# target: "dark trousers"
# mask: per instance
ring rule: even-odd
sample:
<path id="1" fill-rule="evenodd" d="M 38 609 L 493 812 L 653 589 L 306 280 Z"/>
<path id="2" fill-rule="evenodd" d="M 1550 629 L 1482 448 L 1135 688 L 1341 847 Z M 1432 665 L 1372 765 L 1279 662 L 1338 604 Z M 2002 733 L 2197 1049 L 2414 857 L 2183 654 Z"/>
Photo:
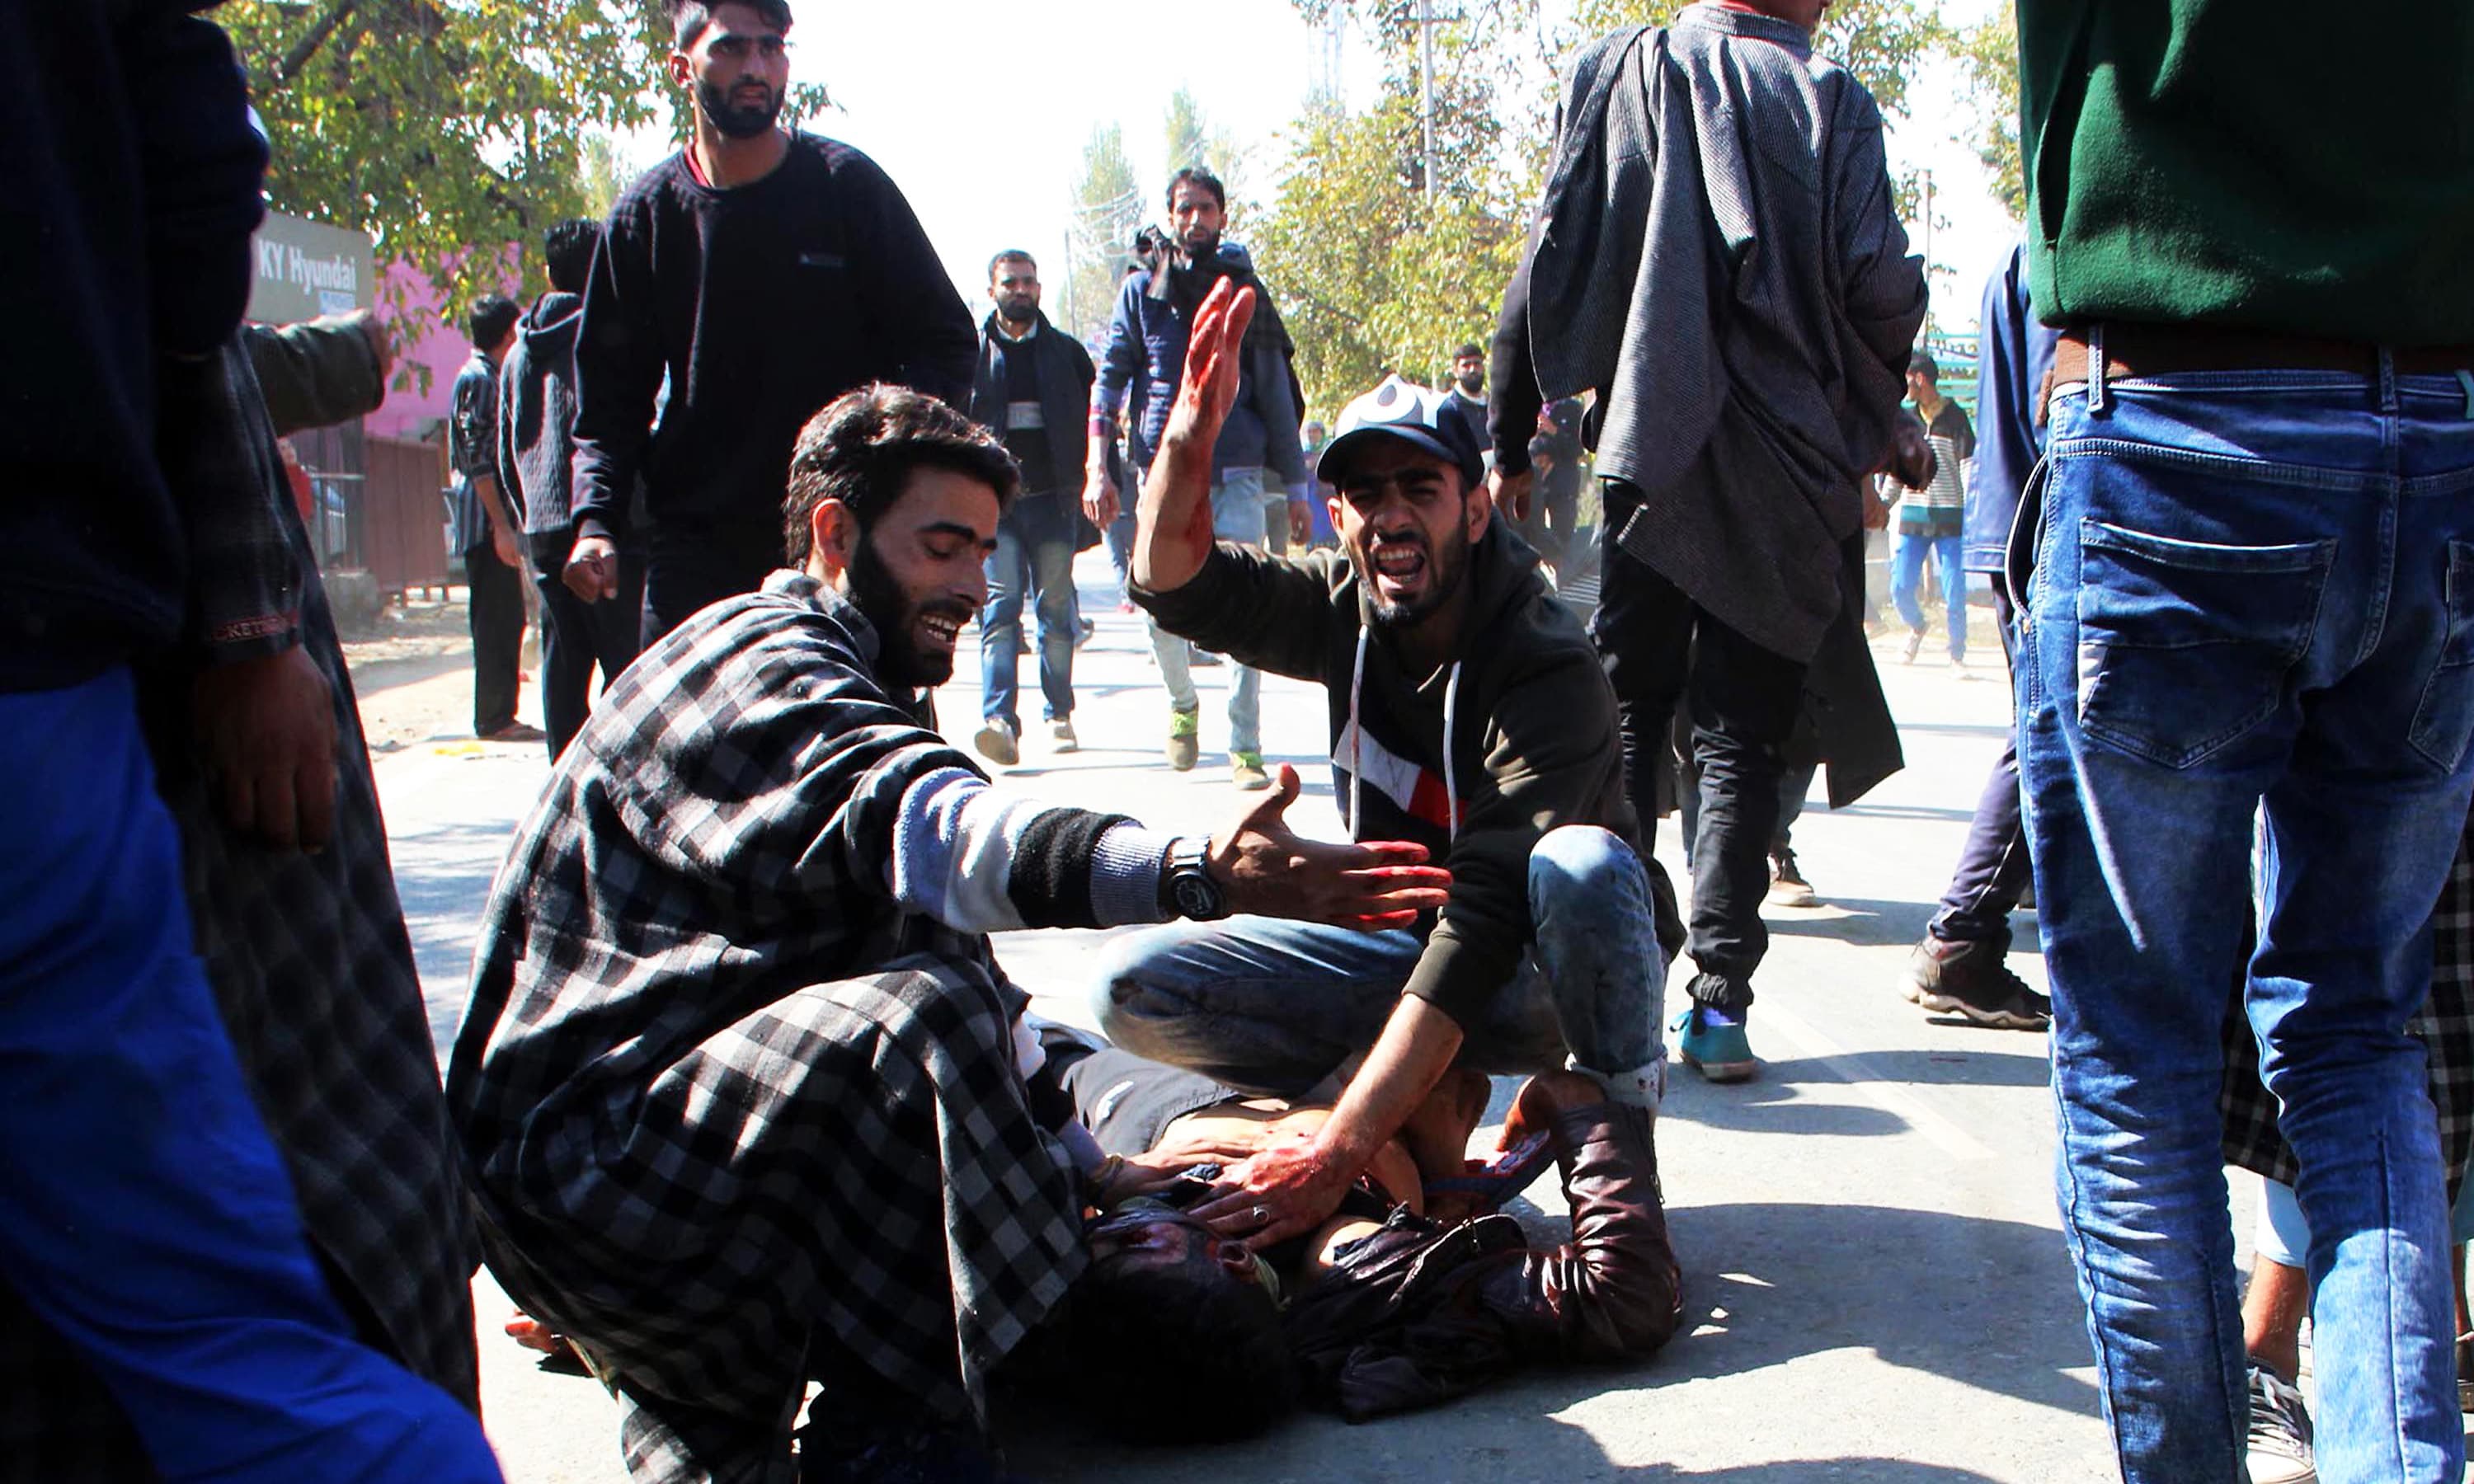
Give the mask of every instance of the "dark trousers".
<path id="1" fill-rule="evenodd" d="M 761 528 L 657 527 L 650 536 L 643 603 L 640 649 L 647 649 L 702 609 L 721 600 L 757 591 L 770 572 L 783 565 L 785 548 L 781 529 L 774 525 Z"/>
<path id="2" fill-rule="evenodd" d="M 485 737 L 515 724 L 521 650 L 525 615 L 520 568 L 499 561 L 491 545 L 486 542 L 464 553 L 469 586 L 468 618 L 473 648 L 474 682 L 474 732 Z"/>
<path id="3" fill-rule="evenodd" d="M 638 651 L 646 566 L 641 554 L 622 553 L 618 562 L 618 592 L 614 599 L 587 602 L 564 582 L 564 567 L 573 542 L 572 529 L 530 535 L 526 538 L 542 609 L 542 701 L 549 754 L 554 760 L 588 719 L 594 695 L 593 675 L 597 664 L 604 686 L 631 662 Z"/>
<path id="4" fill-rule="evenodd" d="M 1679 703 L 1690 708 L 1694 757 L 1700 771 L 1696 847 L 1690 853 L 1694 895 L 1686 946 L 1700 971 L 1690 993 L 1715 1007 L 1738 1015 L 1753 1001 L 1749 979 L 1765 952 L 1768 936 L 1758 912 L 1768 891 L 1768 849 L 1777 825 L 1784 752 L 1797 723 L 1807 667 L 1754 643 L 1699 609 L 1683 590 L 1618 546 L 1614 539 L 1639 499 L 1627 486 L 1609 482 L 1601 536 L 1602 587 L 1590 632 L 1618 702 L 1627 792 L 1639 818 L 1644 854 L 1654 848 L 1661 756 Z"/>
<path id="5" fill-rule="evenodd" d="M 1972 820 L 1969 836 L 1940 907 L 1928 928 L 1932 937 L 1949 942 L 1993 943 L 2005 952 L 2011 941 L 2010 917 L 2031 878 L 2030 859 L 2024 835 L 2014 725 L 1986 780 Z M 1998 579 L 1995 587 L 1999 630 L 2006 662 L 2015 643 L 2015 610 Z"/>

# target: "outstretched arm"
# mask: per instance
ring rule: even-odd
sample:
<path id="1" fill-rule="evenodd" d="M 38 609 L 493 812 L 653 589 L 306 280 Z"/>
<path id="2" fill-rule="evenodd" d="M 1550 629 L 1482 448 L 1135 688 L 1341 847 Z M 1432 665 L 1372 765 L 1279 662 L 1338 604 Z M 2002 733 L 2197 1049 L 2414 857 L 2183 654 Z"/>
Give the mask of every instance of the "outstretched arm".
<path id="1" fill-rule="evenodd" d="M 1171 592 L 1191 581 L 1209 556 L 1214 542 L 1210 492 L 1214 445 L 1239 391 L 1245 331 L 1253 314 L 1256 294 L 1223 277 L 1197 314 L 1188 343 L 1181 385 L 1139 502 L 1132 571 L 1138 586 L 1154 592 Z"/>

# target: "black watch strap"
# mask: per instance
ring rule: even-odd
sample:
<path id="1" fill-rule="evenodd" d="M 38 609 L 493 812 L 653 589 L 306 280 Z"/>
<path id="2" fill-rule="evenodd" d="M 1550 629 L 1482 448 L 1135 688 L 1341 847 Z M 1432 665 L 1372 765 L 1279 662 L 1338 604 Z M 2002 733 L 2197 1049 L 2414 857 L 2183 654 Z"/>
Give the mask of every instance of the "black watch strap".
<path id="1" fill-rule="evenodd" d="M 1229 915 L 1225 895 L 1208 872 L 1209 838 L 1189 836 L 1172 841 L 1161 874 L 1161 906 L 1172 914 L 1195 921 L 1214 921 Z"/>

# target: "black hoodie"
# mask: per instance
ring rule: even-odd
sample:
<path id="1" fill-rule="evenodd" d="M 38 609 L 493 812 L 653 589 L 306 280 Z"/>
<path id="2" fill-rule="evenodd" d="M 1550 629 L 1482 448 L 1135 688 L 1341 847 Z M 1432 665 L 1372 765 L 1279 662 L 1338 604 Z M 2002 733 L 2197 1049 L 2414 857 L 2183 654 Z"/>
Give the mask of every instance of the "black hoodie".
<path id="1" fill-rule="evenodd" d="M 575 348 L 583 302 L 581 295 L 554 290 L 545 294 L 528 312 L 501 371 L 497 463 L 501 487 L 518 504 L 526 537 L 554 534 L 570 529 L 572 429 L 575 413 Z"/>
<path id="2" fill-rule="evenodd" d="M 1533 934 L 1527 897 L 1528 856 L 1548 828 L 1573 825 L 1600 826 L 1638 848 L 1637 821 L 1624 793 L 1614 698 L 1582 625 L 1540 577 L 1532 552 L 1494 522 L 1469 554 L 1470 601 L 1453 659 L 1427 676 L 1409 674 L 1384 629 L 1371 622 L 1352 564 L 1345 554 L 1326 550 L 1289 560 L 1220 543 L 1192 581 L 1170 592 L 1133 591 L 1164 628 L 1243 664 L 1325 684 L 1338 789 L 1356 839 L 1419 841 L 1454 874 L 1449 898 L 1404 989 L 1469 1026 L 1515 972 Z M 1669 891 L 1652 864 L 1662 943 L 1681 942 Z"/>

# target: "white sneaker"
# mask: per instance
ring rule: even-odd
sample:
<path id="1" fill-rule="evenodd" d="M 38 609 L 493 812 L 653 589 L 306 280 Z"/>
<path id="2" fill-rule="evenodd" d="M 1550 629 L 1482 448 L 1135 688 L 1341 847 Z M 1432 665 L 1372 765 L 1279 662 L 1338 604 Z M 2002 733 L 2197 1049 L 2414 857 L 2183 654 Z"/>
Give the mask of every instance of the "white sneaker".
<path id="1" fill-rule="evenodd" d="M 1079 740 L 1070 721 L 1066 719 L 1058 719 L 1051 723 L 1053 751 L 1057 754 L 1071 754 L 1079 751 Z"/>
<path id="2" fill-rule="evenodd" d="M 2254 1360 L 2248 1370 L 2249 1413 L 2247 1446 L 2248 1469 L 2253 1484 L 2316 1484 L 2316 1474 L 2312 1447 L 2312 1424 L 2300 1391 Z"/>
<path id="3" fill-rule="evenodd" d="M 1012 766 L 1019 761 L 1018 740 L 1014 728 L 1002 718 L 989 718 L 974 738 L 976 749 L 989 760 L 1003 766 Z"/>

